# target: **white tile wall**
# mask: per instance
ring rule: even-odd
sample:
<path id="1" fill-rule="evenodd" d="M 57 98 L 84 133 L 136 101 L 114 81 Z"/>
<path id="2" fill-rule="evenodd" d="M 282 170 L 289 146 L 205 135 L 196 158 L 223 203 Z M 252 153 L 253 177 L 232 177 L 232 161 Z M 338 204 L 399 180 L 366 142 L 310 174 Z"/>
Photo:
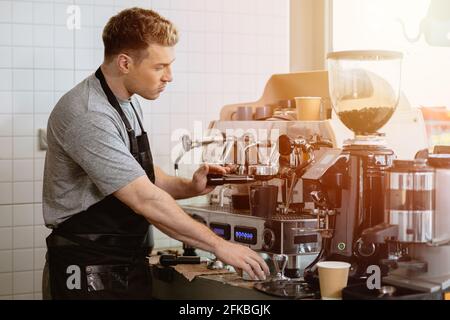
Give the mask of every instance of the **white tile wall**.
<path id="1" fill-rule="evenodd" d="M 13 251 L 9 250 L 1 250 L 0 253 L 0 273 L 8 272 L 12 272 L 13 268 Z"/>
<path id="2" fill-rule="evenodd" d="M 0 108 L 0 114 L 8 114 L 12 113 L 12 96 L 11 92 L 5 92 L 0 91 L 0 101 L 2 101 L 2 108 Z"/>
<path id="3" fill-rule="evenodd" d="M 11 90 L 12 88 L 12 70 L 4 69 L 0 69 L 0 90 L 6 90 L 4 91 Z"/>
<path id="4" fill-rule="evenodd" d="M 22 0 L 0 0 L 0 154 L 0 299 L 41 299 L 41 281 L 46 249 L 45 240 L 50 231 L 43 224 L 41 197 L 45 152 L 38 150 L 37 132 L 39 128 L 45 128 L 48 117 L 56 101 L 68 90 L 95 70 L 103 59 L 102 30 L 108 18 L 123 7 L 138 6 L 151 7 L 176 23 L 180 31 L 181 38 L 176 50 L 177 60 L 174 65 L 174 81 L 157 101 L 143 101 L 146 128 L 150 134 L 155 163 L 171 174 L 173 166 L 171 155 L 178 141 L 171 141 L 174 131 L 188 133 L 194 126 L 194 121 L 201 121 L 203 127 L 219 116 L 220 108 L 225 104 L 258 99 L 270 74 L 288 72 L 288 0 L 44 0 L 40 1 Z M 69 30 L 66 26 L 67 6 L 74 3 L 81 6 L 81 30 Z M 181 245 L 155 229 L 155 245 L 162 248 Z M 182 165 L 181 172 L 190 176 L 195 166 Z"/>
<path id="5" fill-rule="evenodd" d="M 8 295 L 8 296 L 12 295 L 13 289 L 13 274 L 11 273 L 0 273 L 0 296 L 4 295 Z"/>
<path id="6" fill-rule="evenodd" d="M 13 24 L 12 29 L 12 44 L 15 46 L 29 46 L 33 45 L 33 26 L 30 24 Z"/>
<path id="7" fill-rule="evenodd" d="M 0 68 L 7 68 L 11 66 L 12 60 L 12 48 L 10 47 L 0 47 L 0 55 L 2 58 L 0 62 Z"/>
<path id="8" fill-rule="evenodd" d="M 48 24 L 53 22 L 54 16 L 54 7 L 52 3 L 33 3 L 33 23 L 36 24 Z"/>
<path id="9" fill-rule="evenodd" d="M 43 273 L 42 266 L 45 264 L 40 264 L 37 271 L 34 272 L 34 292 L 35 290 L 34 299 L 37 300 L 42 300 L 42 295 L 40 292 L 42 288 L 42 277 Z"/>
<path id="10" fill-rule="evenodd" d="M 13 134 L 15 137 L 24 136 L 24 137 L 31 136 L 34 134 L 33 125 L 33 115 L 31 114 L 15 114 L 13 118 Z"/>
<path id="11" fill-rule="evenodd" d="M 13 248 L 16 249 L 33 248 L 33 238 L 34 234 L 33 231 L 33 226 L 28 226 L 24 227 L 14 227 L 13 230 Z"/>
<path id="12" fill-rule="evenodd" d="M 4 24 L 2 23 L 0 30 L 0 45 L 11 45 L 12 43 L 12 32 L 11 34 L 12 26 L 9 24 Z"/>
<path id="13" fill-rule="evenodd" d="M 33 143 L 34 141 L 32 137 L 14 137 L 13 140 L 13 153 L 14 159 L 32 159 L 33 157 Z"/>
<path id="14" fill-rule="evenodd" d="M 12 115 L 8 115 L 6 114 L 4 115 L 0 115 L 0 136 L 12 136 Z"/>
<path id="15" fill-rule="evenodd" d="M 10 227 L 13 225 L 12 222 L 13 221 L 12 216 L 12 205 L 0 205 L 0 227 Z"/>
<path id="16" fill-rule="evenodd" d="M 32 271 L 34 268 L 34 250 L 32 249 L 17 249 L 19 250 L 14 250 L 13 261 L 13 268 L 15 272 L 22 271 Z"/>
<path id="17" fill-rule="evenodd" d="M 16 114 L 20 113 L 24 113 L 29 114 L 33 112 L 33 93 L 31 92 L 27 92 L 15 91 L 12 93 L 13 101 L 13 112 Z"/>
<path id="18" fill-rule="evenodd" d="M 13 297 L 14 300 L 34 300 L 35 298 L 35 294 L 29 293 L 31 294 L 15 294 Z"/>
<path id="19" fill-rule="evenodd" d="M 12 184 L 10 183 L 2 183 L 4 182 L 0 183 L 0 205 L 11 204 L 12 202 Z"/>
<path id="20" fill-rule="evenodd" d="M 34 201 L 34 183 L 32 182 L 14 182 L 13 185 L 13 199 L 14 203 L 20 204 L 33 203 Z"/>
<path id="21" fill-rule="evenodd" d="M 34 272 L 32 271 L 28 271 L 24 272 L 14 272 L 13 277 L 13 292 L 15 295 L 18 294 L 32 294 L 34 291 Z M 21 299 L 33 299 L 33 295 L 28 295 L 26 296 L 16 297 L 14 298 Z"/>
<path id="22" fill-rule="evenodd" d="M 14 205 L 13 208 L 13 220 L 14 226 L 33 226 L 34 224 L 34 219 L 33 204 L 25 204 L 23 205 Z"/>
<path id="23" fill-rule="evenodd" d="M 4 228 L 0 228 L 0 250 L 11 250 L 13 247 L 13 229 L 10 227 L 2 227 Z"/>
<path id="24" fill-rule="evenodd" d="M 31 23 L 33 18 L 33 4 L 30 2 L 21 2 L 15 1 L 13 4 L 13 14 L 12 21 L 16 23 Z"/>

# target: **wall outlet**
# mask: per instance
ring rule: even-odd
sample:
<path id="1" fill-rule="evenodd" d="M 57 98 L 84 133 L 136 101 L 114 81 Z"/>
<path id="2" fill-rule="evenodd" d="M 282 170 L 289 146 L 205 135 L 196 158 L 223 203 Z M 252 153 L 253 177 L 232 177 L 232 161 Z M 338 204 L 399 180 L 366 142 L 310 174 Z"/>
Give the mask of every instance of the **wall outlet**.
<path id="1" fill-rule="evenodd" d="M 48 149 L 47 138 L 47 130 L 45 129 L 39 129 L 38 133 L 39 139 L 39 146 L 40 150 L 46 150 Z"/>

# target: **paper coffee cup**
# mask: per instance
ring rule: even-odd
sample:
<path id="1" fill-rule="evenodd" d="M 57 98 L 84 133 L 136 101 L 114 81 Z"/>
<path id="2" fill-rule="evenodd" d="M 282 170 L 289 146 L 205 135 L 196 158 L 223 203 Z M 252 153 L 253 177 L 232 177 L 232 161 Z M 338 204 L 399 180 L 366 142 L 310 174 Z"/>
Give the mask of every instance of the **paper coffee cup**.
<path id="1" fill-rule="evenodd" d="M 318 269 L 320 286 L 321 296 L 323 300 L 342 300 L 342 290 L 347 286 L 350 264 L 345 262 L 333 261 L 326 261 L 317 263 Z"/>
<path id="2" fill-rule="evenodd" d="M 322 97 L 296 97 L 295 99 L 296 103 L 297 119 L 299 121 L 318 121 L 322 119 Z"/>

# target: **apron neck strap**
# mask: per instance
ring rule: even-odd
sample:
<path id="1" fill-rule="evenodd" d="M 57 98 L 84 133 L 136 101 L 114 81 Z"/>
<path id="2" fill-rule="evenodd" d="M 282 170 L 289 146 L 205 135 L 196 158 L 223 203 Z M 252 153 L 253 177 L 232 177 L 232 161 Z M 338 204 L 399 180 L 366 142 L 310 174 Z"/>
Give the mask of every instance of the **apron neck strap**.
<path id="1" fill-rule="evenodd" d="M 117 99 L 111 90 L 107 83 L 103 73 L 100 67 L 96 71 L 95 75 L 99 80 L 103 90 L 106 95 L 108 100 L 110 104 L 119 114 L 122 120 L 125 125 L 128 135 L 129 139 L 131 152 L 134 158 L 137 159 L 139 151 L 137 140 L 135 134 L 135 132 L 131 126 L 130 123 L 120 105 Z M 133 109 L 134 111 L 134 106 Z"/>
<path id="2" fill-rule="evenodd" d="M 111 105 L 119 114 L 126 127 L 128 133 L 129 133 L 133 130 L 128 119 L 127 119 L 125 114 L 120 105 L 117 99 L 111 90 L 107 83 L 103 73 L 100 67 L 96 71 L 95 75 L 98 79 L 99 80 L 103 90 L 106 95 L 108 100 Z"/>

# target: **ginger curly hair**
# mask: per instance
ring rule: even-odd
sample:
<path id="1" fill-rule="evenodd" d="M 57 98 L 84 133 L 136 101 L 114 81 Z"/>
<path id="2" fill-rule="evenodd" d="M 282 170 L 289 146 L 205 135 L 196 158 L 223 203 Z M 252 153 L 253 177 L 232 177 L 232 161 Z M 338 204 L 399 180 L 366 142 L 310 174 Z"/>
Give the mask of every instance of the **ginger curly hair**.
<path id="1" fill-rule="evenodd" d="M 116 15 L 110 18 L 103 31 L 102 37 L 105 49 L 104 51 L 105 61 L 116 55 L 123 53 L 137 57 L 139 59 L 143 58 L 143 52 L 152 44 L 156 44 L 164 46 L 174 46 L 178 41 L 178 30 L 171 22 L 152 10 L 134 7 L 135 8 L 126 9 L 120 12 Z"/>

